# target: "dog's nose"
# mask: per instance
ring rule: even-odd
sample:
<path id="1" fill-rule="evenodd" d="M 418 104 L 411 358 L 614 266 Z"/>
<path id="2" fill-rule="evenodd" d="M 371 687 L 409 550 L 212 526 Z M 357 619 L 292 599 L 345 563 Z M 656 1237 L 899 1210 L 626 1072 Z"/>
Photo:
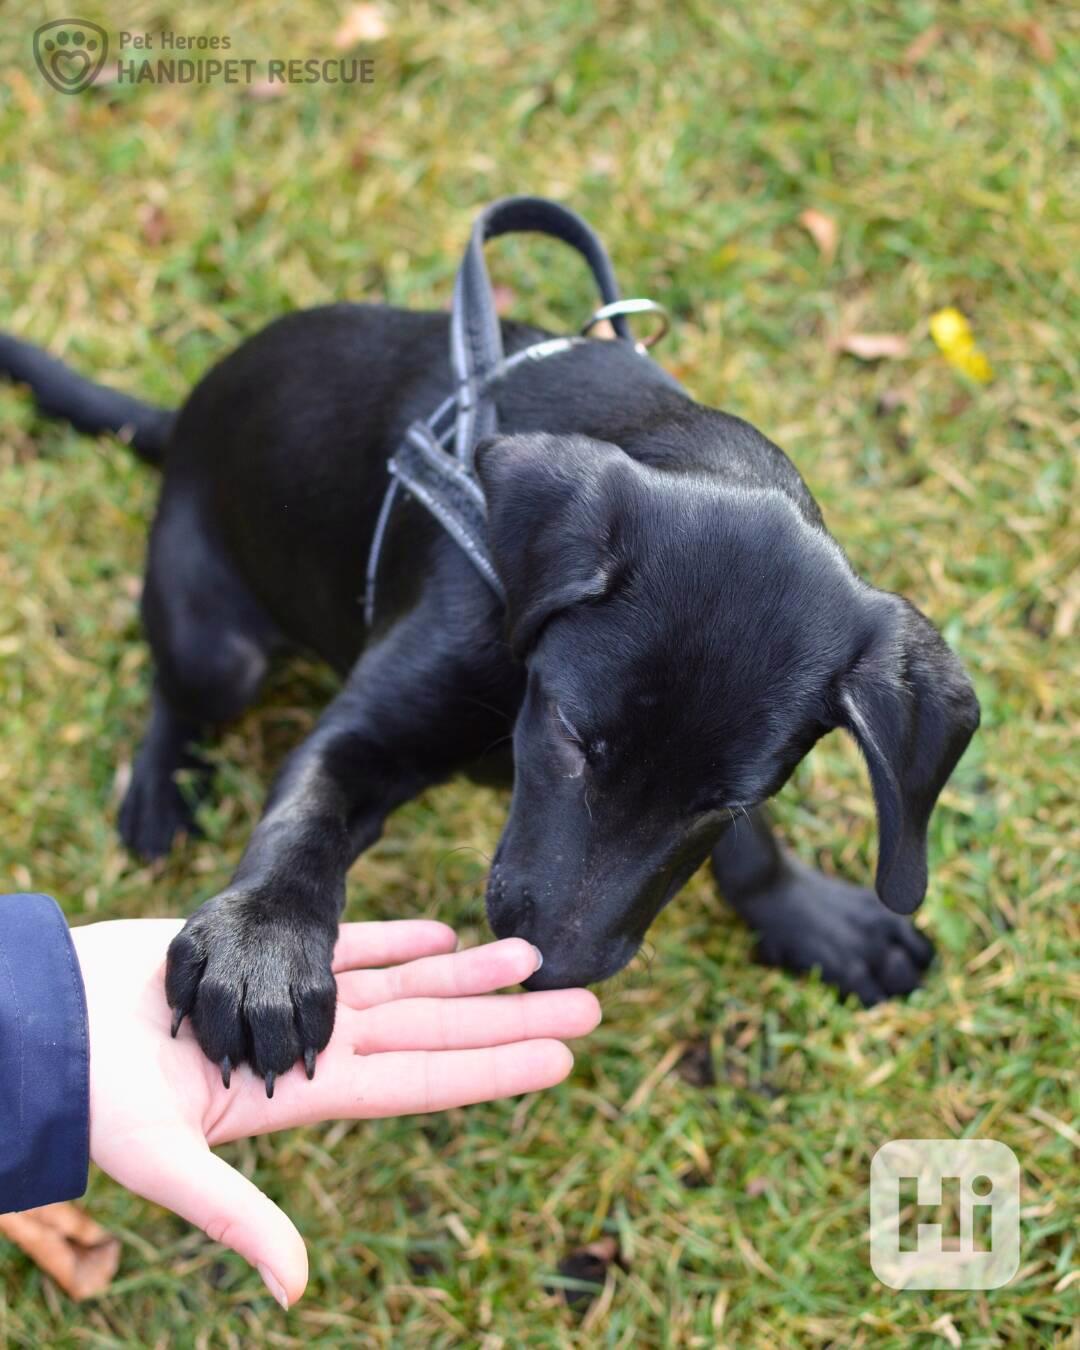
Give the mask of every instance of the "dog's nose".
<path id="1" fill-rule="evenodd" d="M 527 979 L 521 981 L 521 990 L 568 990 L 583 982 L 575 979 L 565 965 L 560 966 L 556 961 L 550 961 L 544 956 L 544 964 Z"/>
<path id="2" fill-rule="evenodd" d="M 581 949 L 562 951 L 562 945 L 550 931 L 542 932 L 528 887 L 504 888 L 493 886 L 489 889 L 488 912 L 490 926 L 495 936 L 500 939 L 512 937 L 524 939 L 540 950 L 544 959 L 541 967 L 522 984 L 526 990 L 546 990 L 575 987 L 593 982 L 601 977 L 587 968 L 591 963 L 583 962 Z"/>
<path id="3" fill-rule="evenodd" d="M 497 867 L 492 871 L 487 890 L 487 908 L 489 923 L 494 934 L 497 938 L 520 937 L 539 946 L 532 934 L 535 920 L 536 908 L 529 887 L 525 885 L 511 887 L 507 883 L 501 870 Z"/>
<path id="4" fill-rule="evenodd" d="M 604 977 L 598 972 L 587 969 L 578 962 L 562 960 L 554 956 L 550 959 L 545 955 L 542 966 L 522 983 L 522 987 L 527 991 L 548 990 L 581 987 L 598 982 Z"/>
<path id="5" fill-rule="evenodd" d="M 496 864 L 490 876 L 487 892 L 487 908 L 490 927 L 497 938 L 519 937 L 540 949 L 544 962 L 522 985 L 529 991 L 581 987 L 600 983 L 624 967 L 634 956 L 641 939 L 620 933 L 583 931 L 580 924 L 571 926 L 553 912 L 547 903 L 535 904 L 532 887 L 527 883 L 511 883 L 502 867 Z"/>

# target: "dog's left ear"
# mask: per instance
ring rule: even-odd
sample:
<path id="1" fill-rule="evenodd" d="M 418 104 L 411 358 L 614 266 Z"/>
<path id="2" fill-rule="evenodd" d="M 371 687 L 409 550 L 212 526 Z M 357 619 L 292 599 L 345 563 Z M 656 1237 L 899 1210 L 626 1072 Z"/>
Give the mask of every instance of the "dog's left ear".
<path id="1" fill-rule="evenodd" d="M 967 674 L 932 624 L 908 602 L 894 595 L 875 591 L 872 606 L 873 635 L 839 688 L 839 722 L 854 735 L 867 761 L 878 815 L 879 846 L 875 888 L 880 899 L 893 911 L 908 915 L 922 903 L 927 885 L 927 828 L 935 802 L 979 724 L 979 706 Z"/>
<path id="2" fill-rule="evenodd" d="M 571 605 L 601 599 L 609 590 L 617 570 L 616 537 L 620 508 L 634 488 L 634 463 L 618 446 L 583 436 L 532 433 L 486 439 L 476 449 L 476 467 L 488 508 L 488 538 L 497 571 L 506 591 L 508 630 L 512 650 L 520 658 L 530 648 L 546 621 Z"/>

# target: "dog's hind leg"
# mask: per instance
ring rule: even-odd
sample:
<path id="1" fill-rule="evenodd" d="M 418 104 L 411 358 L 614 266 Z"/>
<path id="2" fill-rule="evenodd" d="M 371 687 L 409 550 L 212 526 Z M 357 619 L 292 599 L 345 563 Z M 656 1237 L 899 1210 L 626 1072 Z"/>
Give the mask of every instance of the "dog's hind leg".
<path id="1" fill-rule="evenodd" d="M 149 723 L 120 812 L 119 829 L 125 845 L 147 860 L 167 855 L 177 834 L 194 829 L 193 811 L 210 778 L 209 768 L 196 750 L 209 728 L 238 716 L 255 698 L 268 664 L 268 653 L 275 640 L 274 628 L 203 526 L 193 502 L 165 495 L 151 532 L 147 573 L 142 602 L 143 621 L 153 653 L 156 671 Z M 185 795 L 176 777 L 181 770 L 195 770 L 194 783 Z"/>
<path id="2" fill-rule="evenodd" d="M 777 843 L 765 813 L 760 808 L 731 823 L 714 850 L 711 860 L 722 894 L 758 936 L 757 956 L 764 963 L 803 973 L 818 968 L 823 979 L 845 995 L 853 993 L 867 1006 L 914 990 L 933 957 L 933 946 L 907 919 L 890 912 L 873 891 L 825 875 L 797 860 Z"/>

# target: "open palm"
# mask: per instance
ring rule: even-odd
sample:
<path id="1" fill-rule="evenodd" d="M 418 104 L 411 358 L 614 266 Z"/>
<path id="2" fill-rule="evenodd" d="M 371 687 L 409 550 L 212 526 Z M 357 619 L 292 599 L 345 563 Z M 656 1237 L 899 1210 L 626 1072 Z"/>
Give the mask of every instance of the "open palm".
<path id="1" fill-rule="evenodd" d="M 457 952 L 454 930 L 434 921 L 343 924 L 335 953 L 338 1003 L 335 1030 L 310 1083 L 298 1066 L 278 1080 L 273 1099 L 247 1070 L 235 1072 L 229 1090 L 185 1026 L 173 1041 L 163 987 L 165 950 L 182 923 L 176 920 L 134 920 L 94 924 L 72 930 L 86 986 L 90 1031 L 90 1144 L 93 1161 L 122 1185 L 175 1211 L 252 1262 L 283 1307 L 300 1298 L 307 1281 L 307 1252 L 293 1223 L 254 1184 L 213 1153 L 210 1146 L 257 1134 L 334 1118 L 368 1118 L 433 1111 L 529 1092 L 556 1084 L 568 1074 L 574 1059 L 560 1039 L 583 1035 L 599 1022 L 599 1004 L 585 989 L 496 995 L 494 991 L 525 979 L 539 964 L 536 949 L 518 938 Z"/>

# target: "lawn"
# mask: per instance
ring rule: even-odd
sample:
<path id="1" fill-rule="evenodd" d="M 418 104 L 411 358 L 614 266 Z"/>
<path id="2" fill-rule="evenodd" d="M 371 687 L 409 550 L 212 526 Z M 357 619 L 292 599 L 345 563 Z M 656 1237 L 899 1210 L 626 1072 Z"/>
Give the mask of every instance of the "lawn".
<path id="1" fill-rule="evenodd" d="M 1078 351 L 1076 122 L 1080 91 L 1079 22 L 1064 4 L 849 0 L 659 6 L 631 1 L 387 4 L 370 87 L 113 86 L 66 98 L 45 87 L 30 59 L 31 29 L 64 9 L 6 0 L 0 48 L 0 323 L 132 391 L 175 404 L 208 364 L 279 312 L 342 297 L 442 307 L 476 206 L 509 191 L 535 191 L 571 202 L 603 233 L 628 291 L 664 301 L 675 321 L 658 355 L 698 398 L 749 418 L 793 456 L 862 575 L 908 596 L 936 621 L 974 675 L 985 721 L 933 818 L 931 891 L 919 919 L 940 950 L 924 990 L 868 1012 L 841 1004 L 826 987 L 753 965 L 749 940 L 702 873 L 653 928 L 648 953 L 603 991 L 605 1018 L 564 1086 L 541 1097 L 433 1117 L 301 1131 L 228 1150 L 294 1217 L 310 1245 L 313 1278 L 304 1302 L 283 1315 L 252 1271 L 180 1221 L 94 1176 L 86 1204 L 125 1244 L 120 1276 L 105 1297 L 74 1306 L 12 1248 L 0 1245 L 0 1344 L 14 1346 L 1077 1346 L 1079 1165 L 1076 1127 L 1080 924 L 1076 862 L 1077 712 L 1066 659 L 1078 609 L 1074 467 Z M 141 734 L 150 670 L 135 607 L 156 478 L 120 445 L 38 420 L 22 392 L 0 387 L 0 884 L 54 893 L 74 920 L 185 913 L 223 884 L 241 851 L 269 777 L 334 687 L 314 664 L 278 670 L 259 706 L 225 734 L 204 836 L 155 870 L 136 865 L 116 843 L 116 793 Z M 994 1137 L 1013 1148 L 1024 1170 L 1021 1271 L 995 1293 L 894 1293 L 875 1281 L 866 1254 L 869 1159 L 889 1138 Z M 349 916 L 441 915 L 482 940 L 484 873 L 506 806 L 499 796 L 454 783 L 405 808 L 351 876 Z M 235 55 L 260 59 L 336 55 L 337 5 L 95 0 L 86 13 L 111 30 L 229 34 Z M 857 880 L 872 874 L 876 835 L 866 774 L 851 743 L 835 734 L 810 755 L 776 805 L 802 855 Z M 510 309 L 562 329 L 578 324 L 591 301 L 581 266 L 558 247 L 511 242 L 491 252 Z M 931 314 L 950 305 L 966 314 L 995 377 L 979 384 L 948 364 L 928 332 Z M 575 1262 L 600 1280 L 569 1307 L 559 1264 L 595 1242 L 614 1261 Z M 877 362 L 841 350 L 852 333 L 904 338 Z M 836 223 L 835 251 L 818 246 L 798 218 L 810 208 Z"/>

